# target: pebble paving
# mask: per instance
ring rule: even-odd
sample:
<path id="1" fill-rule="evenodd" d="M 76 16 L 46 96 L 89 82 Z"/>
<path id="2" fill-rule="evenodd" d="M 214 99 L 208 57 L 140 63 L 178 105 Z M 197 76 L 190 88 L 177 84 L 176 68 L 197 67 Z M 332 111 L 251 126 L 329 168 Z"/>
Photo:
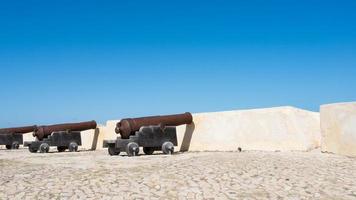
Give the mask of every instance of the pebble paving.
<path id="1" fill-rule="evenodd" d="M 25 149 L 13 151 L 0 149 L 0 199 L 356 199 L 356 159 L 343 156 L 313 152 L 260 152 L 256 151 L 230 152 L 205 152 L 179 153 L 171 156 L 159 154 L 150 156 L 141 155 L 137 157 L 117 156 L 109 156 L 106 151 L 85 151 L 72 153 L 68 152 L 60 153 L 54 152 L 46 154 L 30 153 Z"/>

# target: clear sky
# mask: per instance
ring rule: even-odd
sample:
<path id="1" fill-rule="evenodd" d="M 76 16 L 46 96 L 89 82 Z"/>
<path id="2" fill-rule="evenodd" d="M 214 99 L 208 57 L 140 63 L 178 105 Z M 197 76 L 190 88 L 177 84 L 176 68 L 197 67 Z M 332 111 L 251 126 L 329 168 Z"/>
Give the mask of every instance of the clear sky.
<path id="1" fill-rule="evenodd" d="M 356 1 L 299 0 L 203 1 L 131 1 L 71 1 L 67 0 L 47 1 L 0 1 L 0 127 L 34 124 L 42 124 L 89 120 L 94 119 L 102 123 L 107 120 L 156 114 L 170 114 L 188 111 L 195 112 L 217 111 L 289 105 L 318 112 L 320 104 L 356 100 Z"/>

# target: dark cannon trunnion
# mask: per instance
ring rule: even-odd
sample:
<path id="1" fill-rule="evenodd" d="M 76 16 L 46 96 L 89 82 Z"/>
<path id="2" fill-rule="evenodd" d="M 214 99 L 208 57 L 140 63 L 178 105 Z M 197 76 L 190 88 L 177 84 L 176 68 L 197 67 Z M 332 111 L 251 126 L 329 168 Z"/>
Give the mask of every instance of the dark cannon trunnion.
<path id="1" fill-rule="evenodd" d="M 177 146 L 177 141 L 176 126 L 168 126 L 164 127 L 160 126 L 143 126 L 133 135 L 132 135 L 127 139 L 123 139 L 119 137 L 115 140 L 104 140 L 103 145 L 104 148 L 108 148 L 108 153 L 111 155 L 118 155 L 122 152 L 126 152 L 128 156 L 137 156 L 139 153 L 139 147 L 143 147 L 143 150 L 146 155 L 151 155 L 155 151 L 161 151 L 166 154 L 172 154 L 174 151 L 174 146 Z"/>
<path id="2" fill-rule="evenodd" d="M 78 151 L 78 146 L 82 145 L 81 138 L 81 132 L 79 131 L 70 131 L 72 132 L 64 131 L 57 131 L 59 132 L 54 132 L 46 138 L 40 141 L 34 141 L 28 142 L 27 140 L 24 144 L 24 146 L 28 146 L 29 150 L 31 153 L 35 153 L 38 151 L 42 153 L 46 153 L 49 152 L 49 147 L 52 146 L 56 146 L 58 151 L 62 152 L 68 149 L 69 151 L 74 152 Z"/>
<path id="3" fill-rule="evenodd" d="M 20 144 L 21 146 L 23 143 L 23 135 L 21 134 L 12 134 L 8 133 L 10 134 L 0 134 L 0 145 L 5 145 L 6 147 L 6 149 L 18 149 Z"/>

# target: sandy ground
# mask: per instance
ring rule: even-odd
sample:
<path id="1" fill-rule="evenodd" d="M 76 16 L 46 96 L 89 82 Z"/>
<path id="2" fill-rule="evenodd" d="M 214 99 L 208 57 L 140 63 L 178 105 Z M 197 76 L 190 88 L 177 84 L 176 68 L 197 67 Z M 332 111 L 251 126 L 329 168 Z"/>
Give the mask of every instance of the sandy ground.
<path id="1" fill-rule="evenodd" d="M 132 157 L 120 156 L 110 157 L 106 151 L 66 153 L 30 154 L 27 149 L 21 149 L 16 151 L 0 150 L 0 199 L 356 199 L 356 159 L 329 154 L 323 154 L 316 152 L 305 153 L 301 152 L 224 152 L 180 153 L 172 156 L 160 155 Z"/>

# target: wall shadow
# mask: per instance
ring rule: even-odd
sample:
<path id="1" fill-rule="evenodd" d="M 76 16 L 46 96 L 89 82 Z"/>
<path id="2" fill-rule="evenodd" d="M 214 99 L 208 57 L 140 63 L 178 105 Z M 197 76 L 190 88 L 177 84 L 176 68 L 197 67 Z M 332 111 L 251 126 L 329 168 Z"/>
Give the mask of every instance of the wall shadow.
<path id="1" fill-rule="evenodd" d="M 189 151 L 189 149 L 193 133 L 195 129 L 195 124 L 194 122 L 188 125 L 186 125 L 186 129 L 183 137 L 182 143 L 180 149 L 181 152 Z"/>

